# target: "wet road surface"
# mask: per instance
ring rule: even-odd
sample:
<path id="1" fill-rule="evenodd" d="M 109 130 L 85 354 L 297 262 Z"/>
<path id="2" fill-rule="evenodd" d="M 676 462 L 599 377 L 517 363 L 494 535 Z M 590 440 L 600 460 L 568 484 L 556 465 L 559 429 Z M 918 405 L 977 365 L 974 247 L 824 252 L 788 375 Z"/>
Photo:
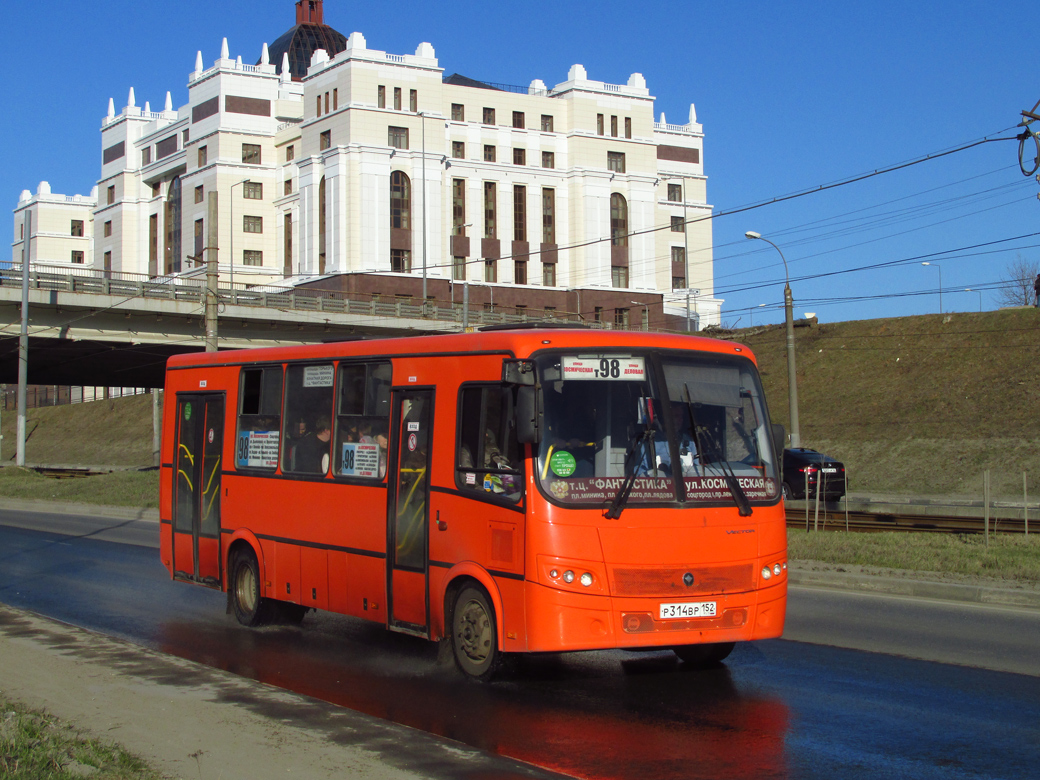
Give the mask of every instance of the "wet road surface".
<path id="1" fill-rule="evenodd" d="M 159 530 L 155 523 L 50 519 L 7 512 L 0 517 L 0 601 L 308 695 L 557 772 L 591 778 L 1023 778 L 1033 776 L 1040 761 L 1040 677 L 783 640 L 738 646 L 725 665 L 709 671 L 687 671 L 671 654 L 585 653 L 520 658 L 503 680 L 486 686 L 462 681 L 437 646 L 356 620 L 323 613 L 309 615 L 302 628 L 275 626 L 258 631 L 242 628 L 225 614 L 225 594 L 169 581 L 153 546 Z M 883 643 L 883 614 L 868 619 L 865 640 Z M 803 613 L 792 622 L 804 621 L 813 643 L 824 639 L 821 621 Z M 981 612 L 995 627 L 1008 616 Z M 5 522 L 53 529 L 44 531 L 15 528 Z M 797 592 L 792 594 L 792 616 L 798 615 Z M 841 608 L 819 603 L 807 611 Z M 858 607 L 847 622 L 871 610 Z"/>

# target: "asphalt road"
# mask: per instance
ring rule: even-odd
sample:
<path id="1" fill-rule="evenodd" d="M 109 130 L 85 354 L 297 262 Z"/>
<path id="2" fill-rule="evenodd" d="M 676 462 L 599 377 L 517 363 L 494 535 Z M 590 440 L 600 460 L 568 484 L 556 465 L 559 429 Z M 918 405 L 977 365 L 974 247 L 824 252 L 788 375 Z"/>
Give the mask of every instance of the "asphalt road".
<path id="1" fill-rule="evenodd" d="M 1040 612 L 809 589 L 792 589 L 786 639 L 739 646 L 723 667 L 703 672 L 689 672 L 669 654 L 587 653 L 521 658 L 504 680 L 486 686 L 462 682 L 436 646 L 359 621 L 328 614 L 309 615 L 302 628 L 273 627 L 251 632 L 225 615 L 223 593 L 171 582 L 156 555 L 157 524 L 0 511 L 0 601 L 295 691 L 556 772 L 594 778 L 1021 778 L 1033 776 L 1040 763 L 1040 659 Z"/>

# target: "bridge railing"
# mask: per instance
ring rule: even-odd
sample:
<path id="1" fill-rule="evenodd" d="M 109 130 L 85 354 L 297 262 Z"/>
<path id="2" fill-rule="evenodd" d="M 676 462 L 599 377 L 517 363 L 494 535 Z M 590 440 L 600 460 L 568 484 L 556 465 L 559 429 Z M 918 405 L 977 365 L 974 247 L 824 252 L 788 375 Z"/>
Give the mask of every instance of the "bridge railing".
<path id="1" fill-rule="evenodd" d="M 319 289 L 270 285 L 219 284 L 218 296 L 229 305 L 307 312 L 322 312 L 412 320 L 463 323 L 462 303 L 440 301 L 421 302 L 411 298 L 393 298 Z M 206 279 L 200 276 L 170 276 L 150 277 L 146 275 L 87 268 L 77 269 L 41 265 L 30 268 L 30 289 L 120 297 L 129 300 L 140 298 L 205 303 Z M 532 322 L 575 323 L 603 329 L 632 329 L 610 322 L 587 321 L 578 313 L 556 311 L 546 312 L 521 308 L 475 309 L 471 304 L 468 320 L 472 326 L 508 323 L 517 324 Z M 22 282 L 21 268 L 0 268 L 0 287 L 20 287 Z"/>

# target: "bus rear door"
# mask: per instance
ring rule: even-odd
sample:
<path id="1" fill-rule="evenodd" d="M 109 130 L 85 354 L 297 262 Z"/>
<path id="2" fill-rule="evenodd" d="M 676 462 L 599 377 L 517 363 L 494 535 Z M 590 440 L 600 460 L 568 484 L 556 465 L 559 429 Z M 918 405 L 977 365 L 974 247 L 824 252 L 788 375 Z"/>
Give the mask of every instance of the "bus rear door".
<path id="1" fill-rule="evenodd" d="M 178 393 L 175 456 L 173 534 L 173 568 L 175 577 L 190 580 L 213 587 L 220 587 L 221 567 L 220 538 L 221 458 L 223 447 L 224 395 L 189 393 Z"/>
<path id="2" fill-rule="evenodd" d="M 429 636 L 428 570 L 429 486 L 434 391 L 430 389 L 410 389 L 403 391 L 394 391 L 392 421 L 396 438 L 390 468 L 388 504 L 388 609 L 389 627 L 395 630 L 423 636 Z"/>

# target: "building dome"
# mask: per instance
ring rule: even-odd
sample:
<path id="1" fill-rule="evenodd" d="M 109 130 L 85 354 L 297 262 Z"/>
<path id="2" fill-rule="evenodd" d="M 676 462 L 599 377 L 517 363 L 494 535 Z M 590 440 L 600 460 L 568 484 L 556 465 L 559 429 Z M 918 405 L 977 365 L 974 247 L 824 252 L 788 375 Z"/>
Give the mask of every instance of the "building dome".
<path id="1" fill-rule="evenodd" d="M 275 65 L 277 72 L 281 73 L 281 65 L 284 53 L 288 54 L 290 72 L 293 80 L 298 81 L 307 74 L 312 55 L 317 49 L 323 49 L 332 57 L 346 49 L 347 37 L 324 23 L 323 16 L 323 0 L 297 0 L 296 5 L 296 25 L 279 37 L 269 48 L 269 61 Z"/>

